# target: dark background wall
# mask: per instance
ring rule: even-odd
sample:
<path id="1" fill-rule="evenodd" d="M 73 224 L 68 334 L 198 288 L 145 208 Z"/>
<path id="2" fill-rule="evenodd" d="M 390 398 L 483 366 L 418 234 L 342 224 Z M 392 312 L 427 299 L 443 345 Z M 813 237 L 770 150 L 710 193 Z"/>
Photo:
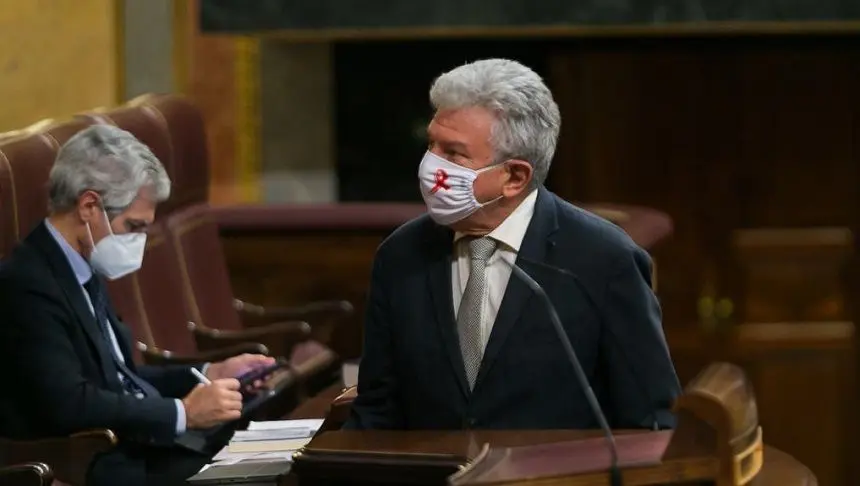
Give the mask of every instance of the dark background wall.
<path id="1" fill-rule="evenodd" d="M 201 0 L 201 26 L 204 31 L 226 31 L 300 29 L 324 29 L 483 26 L 500 27 L 504 26 L 565 25 L 660 24 L 668 22 L 739 21 L 849 20 L 860 18 L 860 3 L 852 0 L 616 0 L 543 0 L 539 2 L 528 0 L 436 0 L 432 1 L 366 0 L 359 2 L 345 2 L 341 0 L 257 0 L 250 2 L 243 0 Z"/>

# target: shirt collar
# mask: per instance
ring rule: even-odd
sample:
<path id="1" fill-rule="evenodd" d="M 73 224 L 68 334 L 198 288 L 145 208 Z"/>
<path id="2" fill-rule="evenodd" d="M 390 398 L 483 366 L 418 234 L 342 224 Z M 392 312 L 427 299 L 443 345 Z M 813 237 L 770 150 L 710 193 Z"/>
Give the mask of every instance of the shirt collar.
<path id="1" fill-rule="evenodd" d="M 44 222 L 47 229 L 57 243 L 64 254 L 72 269 L 80 285 L 83 285 L 89 281 L 93 275 L 92 269 L 88 262 L 76 251 L 71 246 L 55 227 L 51 224 L 49 220 L 45 218 Z"/>
<path id="2" fill-rule="evenodd" d="M 533 190 L 502 223 L 491 232 L 487 236 L 510 248 L 515 252 L 519 252 L 524 237 L 534 213 L 538 192 L 537 190 Z M 456 242 L 467 235 L 459 232 L 455 232 L 454 241 Z"/>

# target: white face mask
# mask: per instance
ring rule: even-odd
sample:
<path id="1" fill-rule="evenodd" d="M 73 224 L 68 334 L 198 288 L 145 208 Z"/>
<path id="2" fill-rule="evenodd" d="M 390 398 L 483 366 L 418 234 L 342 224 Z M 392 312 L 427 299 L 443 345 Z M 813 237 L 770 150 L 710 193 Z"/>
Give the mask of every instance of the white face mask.
<path id="1" fill-rule="evenodd" d="M 90 264 L 95 271 L 110 280 L 115 280 L 139 270 L 142 265 L 146 242 L 146 233 L 130 233 L 118 235 L 114 234 L 110 228 L 110 222 L 105 211 L 105 216 L 110 233 L 95 244 L 89 224 L 87 222 L 87 228 L 91 241 L 94 245 L 89 258 Z"/>
<path id="2" fill-rule="evenodd" d="M 427 151 L 420 164 L 418 174 L 422 196 L 428 209 L 429 216 L 440 225 L 449 225 L 462 220 L 468 217 L 479 209 L 500 199 L 502 196 L 481 204 L 476 199 L 474 193 L 474 181 L 480 173 L 496 168 L 499 164 L 494 165 L 475 170 L 458 165 Z"/>

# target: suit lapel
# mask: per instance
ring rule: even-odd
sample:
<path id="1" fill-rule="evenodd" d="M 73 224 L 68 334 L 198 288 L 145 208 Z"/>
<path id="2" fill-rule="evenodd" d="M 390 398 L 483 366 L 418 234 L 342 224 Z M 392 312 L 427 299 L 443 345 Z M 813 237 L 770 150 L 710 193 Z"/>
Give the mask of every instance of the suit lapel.
<path id="1" fill-rule="evenodd" d="M 43 223 L 42 222 L 27 239 L 43 253 L 70 306 L 85 332 L 94 350 L 96 350 L 97 359 L 106 382 L 113 383 L 117 381 L 113 364 L 105 338 L 84 296 L 84 292 L 64 254 Z"/>
<path id="2" fill-rule="evenodd" d="M 511 331 L 520 320 L 523 311 L 534 294 L 522 281 L 512 274 L 509 280 L 487 344 L 475 386 L 477 389 L 496 361 Z M 517 257 L 517 266 L 526 266 L 528 261 L 544 262 L 549 252 L 555 245 L 553 236 L 558 226 L 554 196 L 541 186 L 538 193 L 534 213 L 530 222 Z"/>
<path id="3" fill-rule="evenodd" d="M 445 350 L 457 379 L 460 390 L 466 397 L 469 393 L 469 389 L 459 344 L 459 340 L 454 314 L 452 294 L 452 274 L 451 270 L 453 255 L 453 231 L 437 225 L 436 232 L 428 243 L 428 252 L 430 256 L 428 272 L 428 285 L 437 324 Z"/>

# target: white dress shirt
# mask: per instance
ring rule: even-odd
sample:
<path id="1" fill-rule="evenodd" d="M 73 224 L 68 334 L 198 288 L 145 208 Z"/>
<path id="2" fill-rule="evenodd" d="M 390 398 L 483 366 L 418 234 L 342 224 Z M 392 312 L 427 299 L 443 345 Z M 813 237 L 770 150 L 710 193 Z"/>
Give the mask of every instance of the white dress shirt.
<path id="1" fill-rule="evenodd" d="M 81 291 L 91 311 L 94 312 L 91 300 L 84 286 L 93 276 L 93 270 L 89 264 L 78 252 L 74 250 L 54 226 L 45 218 L 45 225 L 49 232 L 59 245 L 71 267 L 80 286 Z M 184 433 L 186 429 L 186 417 L 184 405 L 180 399 L 174 399 L 177 411 L 176 431 L 178 435 Z M 109 322 L 107 326 L 111 343 L 111 349 L 114 354 L 121 362 L 125 363 L 125 359 L 120 347 L 112 326 Z M 120 382 L 122 382 L 122 377 L 120 377 Z"/>
<path id="2" fill-rule="evenodd" d="M 486 272 L 487 283 L 483 300 L 481 328 L 482 344 L 486 346 L 504 296 L 511 273 L 511 266 L 499 259 L 503 258 L 510 263 L 514 263 L 533 215 L 538 192 L 534 189 L 513 212 L 496 228 L 486 236 L 498 241 L 497 249 L 487 261 Z M 470 271 L 470 258 L 468 244 L 462 240 L 467 235 L 455 232 L 454 241 L 454 257 L 452 263 L 452 275 L 453 303 L 455 320 L 458 313 L 461 300 L 466 287 Z"/>

